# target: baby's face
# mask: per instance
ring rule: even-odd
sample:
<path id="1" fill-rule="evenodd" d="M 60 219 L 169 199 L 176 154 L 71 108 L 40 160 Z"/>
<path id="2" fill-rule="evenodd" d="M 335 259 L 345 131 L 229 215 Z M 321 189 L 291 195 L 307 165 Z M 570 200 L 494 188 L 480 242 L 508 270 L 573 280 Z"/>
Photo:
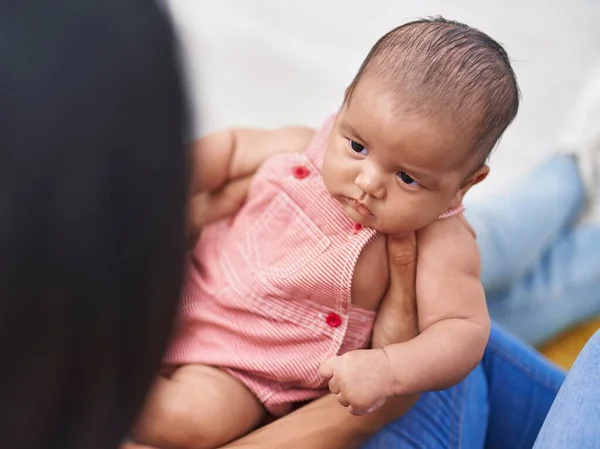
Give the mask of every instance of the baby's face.
<path id="1" fill-rule="evenodd" d="M 405 112 L 386 95 L 370 92 L 368 88 L 355 90 L 350 101 L 346 103 L 338 115 L 329 139 L 323 163 L 323 180 L 330 194 L 342 204 L 344 211 L 350 219 L 387 234 L 401 234 L 419 229 L 431 223 L 449 208 L 459 206 L 465 193 L 472 185 L 485 177 L 475 175 L 465 180 L 465 145 L 449 123 Z"/>

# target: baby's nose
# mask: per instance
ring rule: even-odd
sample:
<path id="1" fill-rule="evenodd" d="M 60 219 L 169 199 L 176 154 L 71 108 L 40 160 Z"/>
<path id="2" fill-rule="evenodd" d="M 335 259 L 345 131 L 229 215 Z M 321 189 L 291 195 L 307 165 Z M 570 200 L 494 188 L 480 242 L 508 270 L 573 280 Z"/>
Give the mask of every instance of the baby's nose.
<path id="1" fill-rule="evenodd" d="M 355 180 L 356 185 L 365 193 L 378 199 L 384 198 L 385 194 L 385 188 L 380 176 L 374 173 L 362 172 L 358 174 Z"/>

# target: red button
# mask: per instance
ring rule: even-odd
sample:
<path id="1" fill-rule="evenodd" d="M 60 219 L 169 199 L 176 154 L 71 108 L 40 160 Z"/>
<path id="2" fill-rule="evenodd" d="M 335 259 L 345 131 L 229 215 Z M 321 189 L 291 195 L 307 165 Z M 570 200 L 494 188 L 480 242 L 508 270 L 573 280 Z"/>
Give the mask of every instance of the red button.
<path id="1" fill-rule="evenodd" d="M 353 226 L 353 229 L 355 233 L 356 233 L 362 230 L 364 226 L 363 225 L 359 223 L 355 223 Z"/>
<path id="2" fill-rule="evenodd" d="M 326 319 L 326 323 L 331 327 L 335 328 L 339 327 L 342 323 L 342 319 L 341 318 L 337 313 L 332 312 L 327 315 Z"/>
<path id="3" fill-rule="evenodd" d="M 293 176 L 298 179 L 302 179 L 308 176 L 310 172 L 309 171 L 306 167 L 302 166 L 297 166 L 292 169 Z"/>

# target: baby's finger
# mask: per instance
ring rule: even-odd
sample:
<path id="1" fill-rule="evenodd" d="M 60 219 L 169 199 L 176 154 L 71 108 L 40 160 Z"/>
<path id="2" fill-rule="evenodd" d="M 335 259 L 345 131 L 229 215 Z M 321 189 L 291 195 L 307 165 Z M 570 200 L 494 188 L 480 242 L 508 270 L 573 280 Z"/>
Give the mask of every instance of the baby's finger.
<path id="1" fill-rule="evenodd" d="M 371 413 L 376 410 L 383 406 L 386 401 L 386 399 L 384 398 L 376 403 L 370 407 L 367 408 L 350 405 L 349 408 L 349 412 L 354 415 L 359 416 Z"/>
<path id="2" fill-rule="evenodd" d="M 349 413 L 356 416 L 360 416 L 366 414 L 367 412 L 367 411 L 355 406 L 351 405 L 349 405 L 348 408 Z"/>
<path id="3" fill-rule="evenodd" d="M 329 388 L 331 392 L 331 393 L 336 394 L 340 393 L 340 389 L 336 378 L 334 375 L 329 381 Z"/>
<path id="4" fill-rule="evenodd" d="M 349 403 L 342 392 L 341 392 L 337 394 L 338 402 L 344 407 L 349 407 L 350 404 Z"/>
<path id="5" fill-rule="evenodd" d="M 132 442 L 128 442 L 121 445 L 119 449 L 157 449 L 155 448 L 150 446 L 142 445 L 137 444 Z"/>
<path id="6" fill-rule="evenodd" d="M 319 368 L 319 373 L 323 378 L 328 379 L 332 378 L 334 374 L 334 372 L 333 374 L 335 364 L 337 360 L 337 357 L 333 357 L 323 362 Z"/>

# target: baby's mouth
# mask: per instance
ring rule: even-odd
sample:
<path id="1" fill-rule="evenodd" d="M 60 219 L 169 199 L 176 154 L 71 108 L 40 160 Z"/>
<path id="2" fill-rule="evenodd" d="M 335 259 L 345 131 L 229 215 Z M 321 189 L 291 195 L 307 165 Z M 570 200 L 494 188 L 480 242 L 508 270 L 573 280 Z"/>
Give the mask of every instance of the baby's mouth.
<path id="1" fill-rule="evenodd" d="M 345 202 L 351 207 L 358 213 L 365 218 L 373 217 L 374 216 L 370 209 L 363 203 L 355 199 L 351 198 L 345 197 Z"/>

